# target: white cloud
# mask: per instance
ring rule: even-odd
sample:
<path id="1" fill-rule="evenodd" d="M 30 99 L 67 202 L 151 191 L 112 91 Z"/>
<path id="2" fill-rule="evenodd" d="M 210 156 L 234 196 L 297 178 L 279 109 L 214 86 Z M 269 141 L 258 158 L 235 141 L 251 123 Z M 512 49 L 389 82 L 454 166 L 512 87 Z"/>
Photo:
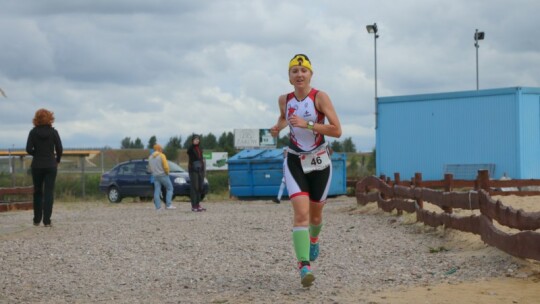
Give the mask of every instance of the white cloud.
<path id="1" fill-rule="evenodd" d="M 185 137 L 194 132 L 219 134 L 238 128 L 259 128 L 273 125 L 278 115 L 277 102 L 278 95 L 291 91 L 286 72 L 288 60 L 296 53 L 308 53 L 315 70 L 312 85 L 330 94 L 343 126 L 343 137 L 352 137 L 358 149 L 368 151 L 375 145 L 374 114 L 374 54 L 373 35 L 367 33 L 365 26 L 377 21 L 380 36 L 377 40 L 379 96 L 470 90 L 475 88 L 475 52 L 473 34 L 476 28 L 486 32 L 486 39 L 480 43 L 480 88 L 519 86 L 540 86 L 540 42 L 535 35 L 540 22 L 534 13 L 540 9 L 540 3 L 530 0 L 515 1 L 511 6 L 505 1 L 457 1 L 441 3 L 425 0 L 363 2 L 357 1 L 254 1 L 244 0 L 212 1 L 69 1 L 65 0 L 37 1 L 1 1 L 0 36 L 4 46 L 0 56 L 0 85 L 9 99 L 0 98 L 0 148 L 24 147 L 34 111 L 43 106 L 56 112 L 56 123 L 66 147 L 105 146 L 118 147 L 123 137 L 140 138 L 144 143 L 154 134 L 161 142 L 178 135 Z"/>

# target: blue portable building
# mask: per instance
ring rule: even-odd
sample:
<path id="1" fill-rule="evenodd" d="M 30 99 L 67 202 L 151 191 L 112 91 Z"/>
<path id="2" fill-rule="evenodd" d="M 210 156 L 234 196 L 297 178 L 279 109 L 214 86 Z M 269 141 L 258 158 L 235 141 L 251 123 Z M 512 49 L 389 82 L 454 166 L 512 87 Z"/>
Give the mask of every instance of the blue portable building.
<path id="1" fill-rule="evenodd" d="M 247 149 L 239 152 L 228 160 L 228 166 L 230 190 L 230 194 L 237 197 L 273 197 L 277 195 L 283 175 L 283 149 Z M 346 194 L 346 154 L 342 153 L 333 153 L 331 158 L 333 167 L 332 179 L 328 195 L 333 196 Z M 285 189 L 284 196 L 288 195 Z"/>
<path id="2" fill-rule="evenodd" d="M 519 179 L 540 178 L 540 88 L 514 87 L 508 88 L 406 96 L 384 97 L 378 99 L 378 127 L 376 131 L 376 166 L 377 174 L 391 176 L 396 172 L 400 173 L 402 179 L 413 177 L 415 172 L 422 172 L 424 180 L 441 180 L 445 173 L 453 173 L 455 179 L 474 179 L 478 169 L 488 169 L 492 178 L 500 178 L 505 174 L 510 177 Z"/>

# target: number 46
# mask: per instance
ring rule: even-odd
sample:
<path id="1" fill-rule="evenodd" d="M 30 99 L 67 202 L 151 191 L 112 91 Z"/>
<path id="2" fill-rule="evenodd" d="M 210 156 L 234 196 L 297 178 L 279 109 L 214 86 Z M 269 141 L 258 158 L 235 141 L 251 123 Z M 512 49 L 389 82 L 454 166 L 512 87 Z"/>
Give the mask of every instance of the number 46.
<path id="1" fill-rule="evenodd" d="M 322 164 L 322 158 L 321 160 L 320 156 L 316 156 L 318 157 L 312 159 L 311 164 L 312 165 L 318 165 Z"/>

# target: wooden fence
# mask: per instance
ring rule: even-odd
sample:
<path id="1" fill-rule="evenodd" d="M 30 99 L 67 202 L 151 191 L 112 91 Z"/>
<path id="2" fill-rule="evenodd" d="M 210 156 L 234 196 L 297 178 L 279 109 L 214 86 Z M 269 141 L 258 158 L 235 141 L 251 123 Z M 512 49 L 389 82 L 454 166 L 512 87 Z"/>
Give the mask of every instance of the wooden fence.
<path id="1" fill-rule="evenodd" d="M 395 208 L 400 213 L 404 211 L 411 213 L 416 213 L 418 221 L 433 227 L 444 225 L 445 227 L 473 233 L 479 235 L 484 242 L 516 257 L 534 259 L 540 261 L 540 233 L 534 231 L 540 228 L 540 212 L 527 212 L 506 206 L 499 200 L 494 200 L 491 195 L 504 195 L 508 194 L 529 195 L 540 195 L 539 191 L 502 191 L 496 189 L 513 188 L 531 186 L 540 186 L 540 180 L 501 180 L 495 181 L 489 180 L 488 170 L 479 170 L 476 181 L 461 181 L 453 180 L 451 175 L 447 174 L 444 180 L 423 182 L 420 173 L 416 173 L 414 178 L 409 182 L 401 182 L 397 173 L 393 183 L 385 177 L 367 177 L 358 182 L 356 186 L 356 196 L 358 204 L 365 205 L 370 202 L 377 202 L 379 208 L 391 213 Z M 465 217 L 460 217 L 453 214 L 453 208 L 472 210 L 479 210 L 481 215 L 473 215 Z M 494 219 L 500 224 L 521 231 L 514 234 L 509 234 L 500 230 L 492 223 Z M 428 202 L 441 208 L 441 213 L 433 212 L 423 209 L 424 202 Z M 455 188 L 462 188 L 457 192 L 451 190 Z M 432 188 L 442 188 L 443 190 L 430 189 Z M 472 188 L 467 191 L 463 188 Z M 370 191 L 374 189 L 379 191 Z"/>
<path id="2" fill-rule="evenodd" d="M 33 209 L 32 195 L 34 191 L 33 185 L 28 187 L 0 188 L 0 212 L 4 212 L 14 210 L 29 210 Z"/>

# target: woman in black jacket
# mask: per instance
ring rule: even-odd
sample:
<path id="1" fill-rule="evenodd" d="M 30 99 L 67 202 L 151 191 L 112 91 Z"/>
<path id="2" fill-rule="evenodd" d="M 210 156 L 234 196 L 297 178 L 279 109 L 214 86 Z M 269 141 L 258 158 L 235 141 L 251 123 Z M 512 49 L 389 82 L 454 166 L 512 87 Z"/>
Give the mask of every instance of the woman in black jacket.
<path id="1" fill-rule="evenodd" d="M 188 169 L 189 173 L 191 190 L 190 194 L 192 209 L 193 212 L 198 212 L 205 211 L 207 210 L 200 205 L 201 197 L 203 192 L 205 169 L 205 165 L 204 161 L 202 148 L 200 146 L 200 137 L 197 135 L 192 135 L 192 145 L 188 148 L 187 153 L 189 157 Z"/>
<path id="2" fill-rule="evenodd" d="M 27 153 L 33 156 L 31 168 L 34 187 L 33 202 L 34 215 L 33 222 L 35 226 L 38 226 L 42 220 L 45 227 L 51 227 L 51 218 L 53 206 L 55 181 L 57 174 L 57 166 L 61 159 L 63 151 L 61 140 L 57 130 L 52 127 L 54 120 L 54 113 L 45 109 L 39 109 L 35 114 L 33 120 L 34 128 L 30 131 L 27 142 L 26 149 Z"/>

